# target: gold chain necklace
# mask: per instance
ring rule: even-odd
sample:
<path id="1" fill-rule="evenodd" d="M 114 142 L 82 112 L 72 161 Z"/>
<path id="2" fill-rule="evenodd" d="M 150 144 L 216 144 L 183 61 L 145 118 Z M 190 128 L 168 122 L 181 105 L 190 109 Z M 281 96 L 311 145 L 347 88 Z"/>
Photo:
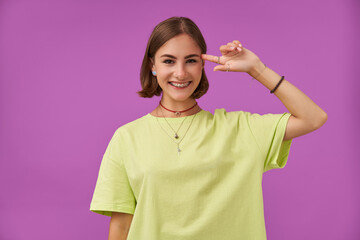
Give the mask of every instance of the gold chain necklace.
<path id="1" fill-rule="evenodd" d="M 165 120 L 172 130 L 174 131 L 175 135 L 174 134 L 175 139 L 178 139 L 179 138 L 178 134 L 179 130 L 184 122 L 187 118 L 185 116 L 184 119 L 181 123 L 178 129 L 177 130 L 177 131 L 174 130 L 168 122 L 165 117 L 163 113 L 163 111 L 161 107 L 160 108 L 160 109 L 162 113 L 162 115 Z"/>
<path id="2" fill-rule="evenodd" d="M 177 146 L 178 157 L 179 155 L 180 157 L 180 154 L 181 150 L 179 146 L 182 141 L 185 137 L 195 117 L 200 111 L 198 111 L 198 112 L 194 114 L 191 121 L 189 126 L 184 134 L 184 135 L 180 141 L 178 142 L 175 141 L 167 132 L 161 125 L 158 119 L 158 117 L 156 118 L 158 122 L 158 123 L 162 129 Z M 164 116 L 165 121 L 167 121 L 165 117 Z M 185 118 L 183 121 L 184 122 Z M 171 127 L 170 124 L 169 126 Z"/>

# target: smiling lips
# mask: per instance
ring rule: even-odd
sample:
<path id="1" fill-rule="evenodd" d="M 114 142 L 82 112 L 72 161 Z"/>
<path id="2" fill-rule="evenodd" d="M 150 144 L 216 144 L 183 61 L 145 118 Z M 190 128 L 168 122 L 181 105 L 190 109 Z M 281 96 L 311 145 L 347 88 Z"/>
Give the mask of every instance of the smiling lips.
<path id="1" fill-rule="evenodd" d="M 169 82 L 169 84 L 175 87 L 180 88 L 184 88 L 190 85 L 191 81 L 183 83 L 172 82 Z"/>

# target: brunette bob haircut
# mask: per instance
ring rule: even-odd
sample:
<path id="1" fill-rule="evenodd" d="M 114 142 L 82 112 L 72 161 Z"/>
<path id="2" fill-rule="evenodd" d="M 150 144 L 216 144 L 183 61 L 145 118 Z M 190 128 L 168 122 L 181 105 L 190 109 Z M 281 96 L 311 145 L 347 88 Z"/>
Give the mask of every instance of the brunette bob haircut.
<path id="1" fill-rule="evenodd" d="M 148 41 L 146 50 L 141 67 L 140 78 L 142 90 L 137 92 L 140 97 L 147 98 L 151 98 L 155 95 L 160 97 L 162 90 L 157 81 L 156 77 L 152 75 L 152 64 L 151 60 L 155 60 L 154 59 L 155 54 L 162 45 L 172 38 L 176 36 L 184 33 L 189 35 L 197 43 L 201 50 L 201 54 L 205 54 L 207 50 L 207 47 L 203 36 L 196 24 L 188 18 L 184 17 L 172 17 L 161 22 L 154 28 Z M 192 98 L 197 99 L 204 95 L 207 91 L 209 87 L 208 79 L 207 78 L 204 69 L 202 71 L 202 76 L 199 84 L 191 96 Z"/>

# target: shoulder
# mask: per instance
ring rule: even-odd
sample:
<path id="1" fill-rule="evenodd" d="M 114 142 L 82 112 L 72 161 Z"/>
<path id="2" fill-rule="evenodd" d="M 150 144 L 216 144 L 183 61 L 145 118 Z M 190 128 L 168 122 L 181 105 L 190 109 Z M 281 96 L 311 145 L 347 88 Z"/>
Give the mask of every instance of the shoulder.
<path id="1" fill-rule="evenodd" d="M 140 117 L 121 125 L 117 127 L 117 128 L 114 135 L 118 135 L 119 137 L 127 134 L 132 133 L 139 131 L 141 131 L 146 128 L 151 120 L 147 115 L 143 115 L 145 116 Z"/>
<path id="2" fill-rule="evenodd" d="M 288 119 L 291 114 L 290 114 L 286 112 L 278 114 L 279 113 L 267 113 L 263 114 L 246 111 L 227 111 L 223 108 L 218 108 L 220 109 L 215 109 L 214 114 L 214 121 L 230 123 L 231 121 L 235 121 L 239 124 L 245 124 L 251 126 L 264 125 L 275 124 L 280 120 L 284 120 Z"/>
<path id="3" fill-rule="evenodd" d="M 223 108 L 218 108 L 220 109 L 215 109 L 214 113 L 214 117 L 222 118 L 241 118 L 249 120 L 268 120 L 280 118 L 284 116 L 288 117 L 290 114 L 286 112 L 282 113 L 265 113 L 263 114 L 254 112 L 242 111 L 227 111 Z"/>
<path id="4" fill-rule="evenodd" d="M 242 111 L 228 111 L 224 108 L 219 108 L 214 110 L 214 118 L 217 119 L 222 119 L 226 120 L 235 119 L 246 118 L 252 114 L 250 112 Z"/>
<path id="5" fill-rule="evenodd" d="M 214 114 L 208 113 L 208 118 L 213 125 L 216 126 L 221 127 L 221 129 L 225 129 L 229 128 L 231 129 L 235 127 L 236 129 L 240 126 L 246 126 L 248 121 L 249 115 L 251 114 L 250 112 L 242 111 L 228 111 L 224 108 L 218 108 L 214 110 Z"/>

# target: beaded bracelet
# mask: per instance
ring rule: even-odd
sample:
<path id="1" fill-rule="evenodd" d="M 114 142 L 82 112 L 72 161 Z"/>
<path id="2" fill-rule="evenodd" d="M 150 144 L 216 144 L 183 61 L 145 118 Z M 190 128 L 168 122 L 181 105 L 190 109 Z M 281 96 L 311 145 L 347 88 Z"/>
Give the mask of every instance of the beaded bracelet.
<path id="1" fill-rule="evenodd" d="M 270 91 L 271 94 L 274 93 L 284 79 L 284 76 L 282 76 L 280 80 L 274 88 L 274 89 Z"/>

